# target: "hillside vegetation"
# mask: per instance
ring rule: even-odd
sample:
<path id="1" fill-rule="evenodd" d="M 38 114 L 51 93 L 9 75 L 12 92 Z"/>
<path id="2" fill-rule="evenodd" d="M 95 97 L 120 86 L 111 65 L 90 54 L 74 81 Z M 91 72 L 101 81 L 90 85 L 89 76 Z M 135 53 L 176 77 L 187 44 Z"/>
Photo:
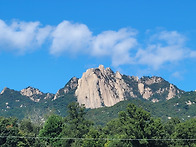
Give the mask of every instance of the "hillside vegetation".
<path id="1" fill-rule="evenodd" d="M 87 118 L 94 121 L 95 123 L 99 125 L 103 125 L 107 123 L 110 120 L 118 117 L 118 113 L 125 110 L 127 106 L 130 102 L 135 104 L 137 106 L 141 107 L 145 110 L 151 113 L 153 117 L 160 118 L 164 121 L 166 121 L 169 119 L 174 118 L 178 118 L 182 120 L 182 121 L 185 120 L 196 117 L 196 92 L 186 92 L 179 97 L 178 96 L 174 98 L 164 102 L 155 103 L 145 100 L 139 99 L 141 100 L 131 98 L 125 101 L 120 102 L 115 105 L 111 107 L 106 107 L 94 109 L 88 109 L 87 114 Z"/>

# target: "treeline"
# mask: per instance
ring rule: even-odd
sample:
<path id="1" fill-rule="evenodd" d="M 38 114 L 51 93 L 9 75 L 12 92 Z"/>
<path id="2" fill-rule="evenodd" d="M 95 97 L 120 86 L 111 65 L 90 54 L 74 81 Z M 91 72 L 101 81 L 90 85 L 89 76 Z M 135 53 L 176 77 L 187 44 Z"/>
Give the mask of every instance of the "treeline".
<path id="1" fill-rule="evenodd" d="M 59 147 L 63 146 L 68 147 L 111 147 L 155 147 L 171 147 L 175 146 L 190 147 L 196 147 L 196 121 L 195 117 L 182 123 L 178 118 L 173 118 L 164 123 L 159 119 L 154 118 L 146 111 L 141 108 L 137 107 L 133 104 L 128 104 L 126 111 L 119 112 L 118 118 L 114 119 L 109 122 L 104 126 L 96 126 L 90 121 L 85 118 L 85 107 L 81 106 L 77 103 L 71 103 L 68 107 L 68 116 L 64 117 L 56 115 L 52 115 L 48 117 L 46 121 L 43 125 L 36 123 L 32 123 L 32 121 L 27 119 L 20 121 L 15 118 L 10 118 L 0 117 L 0 147 L 16 147 L 43 147 L 48 146 L 55 147 Z"/>

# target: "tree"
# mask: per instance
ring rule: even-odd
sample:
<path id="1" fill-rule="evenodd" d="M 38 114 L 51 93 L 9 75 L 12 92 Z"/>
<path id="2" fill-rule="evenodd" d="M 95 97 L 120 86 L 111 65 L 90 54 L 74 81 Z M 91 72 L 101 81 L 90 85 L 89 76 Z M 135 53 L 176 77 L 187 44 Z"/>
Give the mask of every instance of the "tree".
<path id="1" fill-rule="evenodd" d="M 19 132 L 22 137 L 24 137 L 25 142 L 21 143 L 17 146 L 23 146 L 28 147 L 26 146 L 32 147 L 32 146 L 36 147 L 40 147 L 43 146 L 39 139 L 35 137 L 38 137 L 40 129 L 40 126 L 37 126 L 37 124 L 31 122 L 31 120 L 27 119 L 22 120 L 19 124 Z"/>
<path id="2" fill-rule="evenodd" d="M 63 121 L 62 117 L 55 115 L 51 115 L 47 120 L 44 125 L 42 129 L 40 130 L 39 137 L 41 137 L 41 140 L 45 142 L 46 142 L 46 144 L 50 145 L 55 146 L 56 142 L 57 144 L 59 140 L 58 138 L 60 134 L 62 131 Z"/>
<path id="3" fill-rule="evenodd" d="M 47 145 L 56 146 L 72 146 L 70 145 L 77 146 L 81 146 L 82 142 L 82 138 L 86 136 L 83 136 L 89 132 L 89 128 L 92 126 L 92 122 L 89 121 L 85 119 L 85 114 L 86 114 L 84 106 L 81 106 L 77 103 L 72 103 L 68 105 L 68 116 L 64 118 L 60 117 L 61 116 L 54 115 L 50 116 L 44 124 L 43 128 L 40 130 L 39 137 L 41 137 L 41 140 L 45 142 Z"/>
<path id="4" fill-rule="evenodd" d="M 175 139 L 174 144 L 176 146 L 191 147 L 195 147 L 196 145 L 196 119 L 194 118 L 192 119 L 185 121 L 187 122 L 180 123 L 176 125 L 175 131 L 172 135 L 172 138 Z"/>
<path id="5" fill-rule="evenodd" d="M 21 137 L 20 139 L 21 135 L 19 133 L 19 131 L 17 121 L 19 121 L 15 118 L 11 118 L 13 117 L 8 118 L 0 117 L 0 145 L 2 147 L 7 147 L 9 146 L 16 147 L 18 143 L 24 142 L 24 141 Z"/>
<path id="6" fill-rule="evenodd" d="M 175 131 L 176 124 L 177 126 L 180 122 L 180 119 L 178 118 L 171 118 L 171 119 L 167 121 L 164 125 L 164 129 L 166 134 L 165 133 L 166 139 L 169 139 L 164 141 L 168 143 L 167 144 L 172 146 L 172 145 L 175 141 L 172 140 L 172 135 Z"/>
<path id="7" fill-rule="evenodd" d="M 82 139 L 80 139 L 85 137 L 84 135 L 88 133 L 90 128 L 91 127 L 93 123 L 85 119 L 85 114 L 86 114 L 84 105 L 81 105 L 80 107 L 79 103 L 72 102 L 72 103 L 68 105 L 68 115 L 65 119 L 65 123 L 63 125 L 63 131 L 62 129 L 61 137 L 66 138 L 72 138 L 74 139 L 69 139 L 63 140 L 62 144 L 65 146 L 70 146 L 71 144 L 77 146 L 81 146 L 82 142 Z"/>
<path id="8" fill-rule="evenodd" d="M 145 111 L 141 108 L 136 107 L 134 104 L 129 104 L 127 107 L 126 113 L 125 111 L 120 112 L 119 115 L 118 119 L 113 120 L 107 124 L 105 128 L 105 133 L 110 137 L 114 139 L 107 142 L 108 147 L 109 146 L 117 146 L 121 143 L 121 146 L 165 146 L 164 142 L 160 140 L 159 141 L 155 140 L 152 141 L 148 139 L 162 139 L 166 136 L 164 136 L 165 133 L 164 128 L 160 120 L 161 119 L 155 119 L 151 117 L 149 113 Z"/>
<path id="9" fill-rule="evenodd" d="M 106 135 L 104 133 L 103 135 L 103 130 L 100 128 L 91 127 L 89 131 L 85 136 L 85 138 L 82 145 L 84 147 L 103 147 L 106 142 L 105 137 L 106 139 Z"/>

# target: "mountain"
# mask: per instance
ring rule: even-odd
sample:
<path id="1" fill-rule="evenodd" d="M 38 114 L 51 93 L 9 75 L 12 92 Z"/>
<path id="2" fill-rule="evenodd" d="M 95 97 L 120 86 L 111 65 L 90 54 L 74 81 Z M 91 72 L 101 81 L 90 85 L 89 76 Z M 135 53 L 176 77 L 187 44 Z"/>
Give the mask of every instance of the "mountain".
<path id="1" fill-rule="evenodd" d="M 19 118 L 23 118 L 31 113 L 33 113 L 34 109 L 39 109 L 43 110 L 43 113 L 46 111 L 42 108 L 46 108 L 49 106 L 47 106 L 48 104 L 54 96 L 54 94 L 48 93 L 44 93 L 35 88 L 31 87 L 28 87 L 19 91 L 17 91 L 6 87 L 1 91 L 0 96 L 0 115 L 9 117 L 10 116 L 14 116 Z"/>
<path id="2" fill-rule="evenodd" d="M 109 68 L 105 69 L 103 65 L 101 65 L 97 68 L 93 68 L 89 69 L 84 73 L 80 79 L 72 78 L 65 87 L 57 92 L 54 99 L 56 99 L 61 96 L 69 92 L 70 90 L 75 91 L 75 96 L 77 97 L 77 101 L 81 104 L 85 104 L 86 108 L 97 108 L 105 106 L 109 107 L 114 105 L 119 102 L 126 100 L 130 98 L 135 98 L 146 99 L 155 102 L 163 101 L 168 100 L 174 97 L 183 93 L 183 91 L 179 89 L 174 85 L 164 80 L 163 78 L 154 76 L 152 77 L 142 77 L 140 78 L 132 76 L 121 75 L 118 71 L 115 73 Z"/>
<path id="3" fill-rule="evenodd" d="M 196 116 L 195 102 L 196 92 L 185 92 L 162 78 L 155 76 L 151 77 L 145 76 L 140 78 L 133 76 L 123 75 L 117 71 L 118 72 L 114 72 L 109 68 L 105 68 L 102 64 L 97 68 L 92 68 L 83 73 L 81 78 L 72 77 L 64 87 L 58 90 L 56 94 L 46 93 L 41 92 L 39 89 L 31 87 L 30 86 L 20 91 L 16 91 L 5 87 L 0 94 L 0 115 L 5 116 L 15 116 L 21 119 L 30 115 L 38 115 L 40 119 L 43 119 L 45 114 L 50 113 L 56 113 L 63 116 L 67 115 L 67 105 L 71 102 L 78 102 L 85 105 L 87 109 L 88 117 L 97 120 L 97 124 L 102 124 L 96 119 L 100 118 L 99 121 L 106 121 L 113 117 L 117 116 L 119 111 L 125 109 L 127 104 L 130 102 L 142 107 L 146 110 L 152 113 L 153 116 L 161 117 L 164 119 L 177 116 L 186 119 Z"/>

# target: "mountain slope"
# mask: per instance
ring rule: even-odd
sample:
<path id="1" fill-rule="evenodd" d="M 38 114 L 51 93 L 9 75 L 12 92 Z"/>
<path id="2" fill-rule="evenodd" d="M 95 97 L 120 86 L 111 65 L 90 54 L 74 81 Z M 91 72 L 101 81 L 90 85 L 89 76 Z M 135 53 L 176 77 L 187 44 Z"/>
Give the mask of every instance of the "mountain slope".
<path id="1" fill-rule="evenodd" d="M 26 115 L 26 117 L 34 111 L 35 109 L 43 112 L 44 113 L 46 112 L 46 108 L 48 108 L 48 104 L 50 103 L 52 97 L 54 97 L 54 95 L 49 93 L 43 93 L 37 89 L 36 88 L 28 87 L 20 91 L 16 91 L 12 89 L 6 87 L 1 91 L 0 98 L 0 115 L 9 117 L 10 116 L 14 116 L 20 118 L 24 118 Z"/>
<path id="2" fill-rule="evenodd" d="M 154 103 L 150 101 L 145 100 L 131 99 L 124 101 L 118 103 L 111 107 L 105 107 L 94 109 L 88 109 L 87 112 L 87 116 L 86 116 L 88 119 L 93 121 L 97 125 L 104 125 L 111 120 L 118 117 L 118 113 L 121 111 L 125 111 L 126 108 L 129 103 L 133 103 L 138 106 L 151 113 L 152 116 L 160 118 L 165 121 L 172 118 L 173 117 L 177 117 L 183 121 L 191 118 L 195 118 L 196 116 L 196 92 L 186 92 L 179 97 L 178 96 L 172 99 L 158 103 Z"/>

